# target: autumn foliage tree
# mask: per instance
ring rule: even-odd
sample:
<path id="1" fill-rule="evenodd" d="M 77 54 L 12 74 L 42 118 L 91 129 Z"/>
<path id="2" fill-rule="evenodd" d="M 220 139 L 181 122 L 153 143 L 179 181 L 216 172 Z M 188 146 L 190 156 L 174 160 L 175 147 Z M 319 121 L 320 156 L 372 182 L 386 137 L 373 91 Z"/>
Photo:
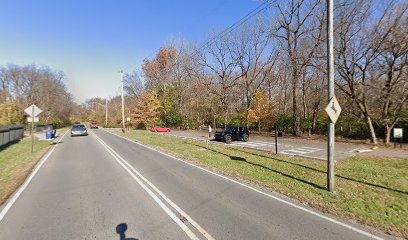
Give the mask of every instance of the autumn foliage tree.
<path id="1" fill-rule="evenodd" d="M 161 106 L 159 101 L 156 97 L 154 93 L 150 92 L 147 92 L 138 97 L 137 104 L 135 107 L 131 112 L 131 121 L 132 125 L 134 125 L 138 128 L 145 128 L 149 126 L 153 126 L 159 119 L 159 113 Z"/>
<path id="2" fill-rule="evenodd" d="M 324 111 L 324 107 L 327 103 L 326 40 L 325 28 L 326 24 L 326 14 L 324 1 L 314 0 L 283 0 L 271 2 L 271 8 L 275 11 L 265 11 L 237 26 L 224 32 L 212 34 L 205 44 L 197 44 L 180 39 L 175 39 L 161 48 L 153 58 L 144 60 L 140 79 L 136 73 L 126 75 L 125 87 L 127 95 L 126 106 L 144 124 L 153 124 L 154 120 L 163 125 L 185 129 L 203 128 L 210 124 L 214 127 L 229 125 L 246 125 L 257 131 L 272 129 L 275 121 L 284 132 L 291 132 L 295 135 L 327 134 L 327 116 Z M 407 81 L 408 53 L 406 28 L 408 20 L 407 1 L 387 0 L 339 0 L 334 14 L 335 78 L 337 97 L 343 110 L 337 123 L 336 134 L 358 139 L 371 138 L 373 143 L 377 143 L 377 135 L 383 137 L 386 143 L 390 142 L 392 129 L 396 127 L 407 128 L 408 80 Z M 152 120 L 143 120 L 142 111 L 151 112 L 146 105 L 137 102 L 137 96 L 149 91 L 159 103 L 160 107 Z M 142 101 L 153 101 L 144 96 Z"/>
<path id="3" fill-rule="evenodd" d="M 260 89 L 259 88 L 256 92 L 255 97 L 255 102 L 253 106 L 249 109 L 247 119 L 248 123 L 252 125 L 256 125 L 258 126 L 258 130 L 260 133 L 261 129 L 261 124 L 265 123 L 269 123 L 273 121 L 274 116 L 273 111 L 273 106 L 272 102 L 268 99 L 264 92 Z"/>

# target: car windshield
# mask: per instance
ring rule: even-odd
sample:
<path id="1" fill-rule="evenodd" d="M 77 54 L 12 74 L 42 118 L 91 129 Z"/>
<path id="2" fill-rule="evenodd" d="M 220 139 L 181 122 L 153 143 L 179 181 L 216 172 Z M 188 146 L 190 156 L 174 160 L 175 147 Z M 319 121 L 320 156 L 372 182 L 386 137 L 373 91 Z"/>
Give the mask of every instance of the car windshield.
<path id="1" fill-rule="evenodd" d="M 75 128 L 86 128 L 85 125 L 81 124 L 77 124 L 73 126 L 73 130 Z"/>

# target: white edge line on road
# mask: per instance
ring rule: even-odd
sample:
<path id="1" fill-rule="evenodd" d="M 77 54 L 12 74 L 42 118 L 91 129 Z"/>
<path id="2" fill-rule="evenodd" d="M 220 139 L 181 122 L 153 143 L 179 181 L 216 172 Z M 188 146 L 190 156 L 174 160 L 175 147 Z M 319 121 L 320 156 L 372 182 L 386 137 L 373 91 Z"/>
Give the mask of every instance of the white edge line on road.
<path id="1" fill-rule="evenodd" d="M 113 150 L 112 150 L 124 163 L 126 165 L 132 170 L 155 191 L 172 207 L 178 212 L 182 215 L 203 235 L 209 240 L 214 240 L 214 238 L 204 229 L 196 222 L 185 212 L 177 205 L 165 195 L 154 185 L 141 174 L 130 164 L 125 160 L 118 154 Z"/>
<path id="2" fill-rule="evenodd" d="M 189 239 L 200 240 L 185 224 L 185 223 L 180 220 L 163 202 L 158 196 L 143 183 L 142 180 L 146 182 L 149 186 L 154 186 L 145 178 L 135 169 L 128 163 L 117 153 L 102 140 L 95 135 L 94 136 L 101 144 L 113 157 L 133 178 L 153 199 L 165 212 L 169 217 L 191 238 Z M 153 190 L 158 190 L 155 186 Z M 167 202 L 167 197 L 163 199 Z M 135 173 L 138 175 L 136 177 Z M 212 237 L 208 239 L 213 239 Z M 158 192 L 159 194 L 162 192 Z"/>
<path id="3" fill-rule="evenodd" d="M 17 200 L 24 190 L 25 190 L 44 163 L 45 163 L 53 152 L 64 137 L 69 131 L 70 130 L 67 130 L 46 155 L 37 165 L 33 171 L 20 187 L 15 192 L 12 196 L 5 204 L 6 204 L 0 213 L 0 223 L 13 205 Z"/>
<path id="4" fill-rule="evenodd" d="M 169 157 L 186 164 L 192 166 L 201 170 L 217 176 L 252 190 L 256 192 L 281 202 L 298 209 L 319 217 L 326 220 L 334 223 L 361 234 L 378 240 L 385 240 L 385 239 L 358 228 L 342 222 L 309 209 L 288 201 L 276 196 L 267 193 L 255 188 L 251 186 L 230 178 L 219 174 L 204 168 L 191 163 L 153 148 L 125 137 L 116 134 L 103 129 L 104 131 L 116 136 L 144 147 L 162 154 Z"/>

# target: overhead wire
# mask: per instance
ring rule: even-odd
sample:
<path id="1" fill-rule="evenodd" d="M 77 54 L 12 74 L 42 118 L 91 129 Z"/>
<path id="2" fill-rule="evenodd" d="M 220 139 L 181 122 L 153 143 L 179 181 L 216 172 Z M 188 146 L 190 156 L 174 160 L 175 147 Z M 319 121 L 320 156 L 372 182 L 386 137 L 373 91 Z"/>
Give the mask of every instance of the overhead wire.
<path id="1" fill-rule="evenodd" d="M 268 8 L 273 2 L 273 0 L 266 0 L 259 5 L 244 16 L 227 28 L 222 31 L 200 46 L 198 49 L 203 50 L 208 47 L 213 43 L 219 38 L 221 38 L 230 33 L 242 25 L 253 17 L 257 15 L 261 12 Z M 124 68 L 122 68 L 122 70 L 126 70 L 134 66 L 135 66 L 135 64 L 131 64 Z"/>
<path id="2" fill-rule="evenodd" d="M 219 38 L 223 38 L 226 34 L 230 33 L 236 29 L 241 26 L 250 19 L 266 9 L 267 8 L 273 3 L 271 0 L 266 0 L 257 7 L 248 13 L 229 27 L 219 33 L 215 36 L 199 47 L 200 51 L 208 47 L 215 41 Z"/>

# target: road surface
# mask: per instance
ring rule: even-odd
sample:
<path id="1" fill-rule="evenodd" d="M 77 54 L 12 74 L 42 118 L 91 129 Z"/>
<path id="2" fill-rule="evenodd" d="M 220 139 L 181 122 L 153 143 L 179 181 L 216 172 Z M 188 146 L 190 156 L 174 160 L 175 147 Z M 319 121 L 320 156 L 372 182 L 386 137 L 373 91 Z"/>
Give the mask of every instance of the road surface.
<path id="1" fill-rule="evenodd" d="M 85 137 L 71 137 L 67 134 L 36 170 L 30 181 L 21 188 L 0 210 L 0 239 L 144 239 L 358 239 L 381 239 L 361 227 L 332 218 L 278 196 L 213 173 L 145 147 L 100 129 L 90 130 L 90 135 Z"/>

